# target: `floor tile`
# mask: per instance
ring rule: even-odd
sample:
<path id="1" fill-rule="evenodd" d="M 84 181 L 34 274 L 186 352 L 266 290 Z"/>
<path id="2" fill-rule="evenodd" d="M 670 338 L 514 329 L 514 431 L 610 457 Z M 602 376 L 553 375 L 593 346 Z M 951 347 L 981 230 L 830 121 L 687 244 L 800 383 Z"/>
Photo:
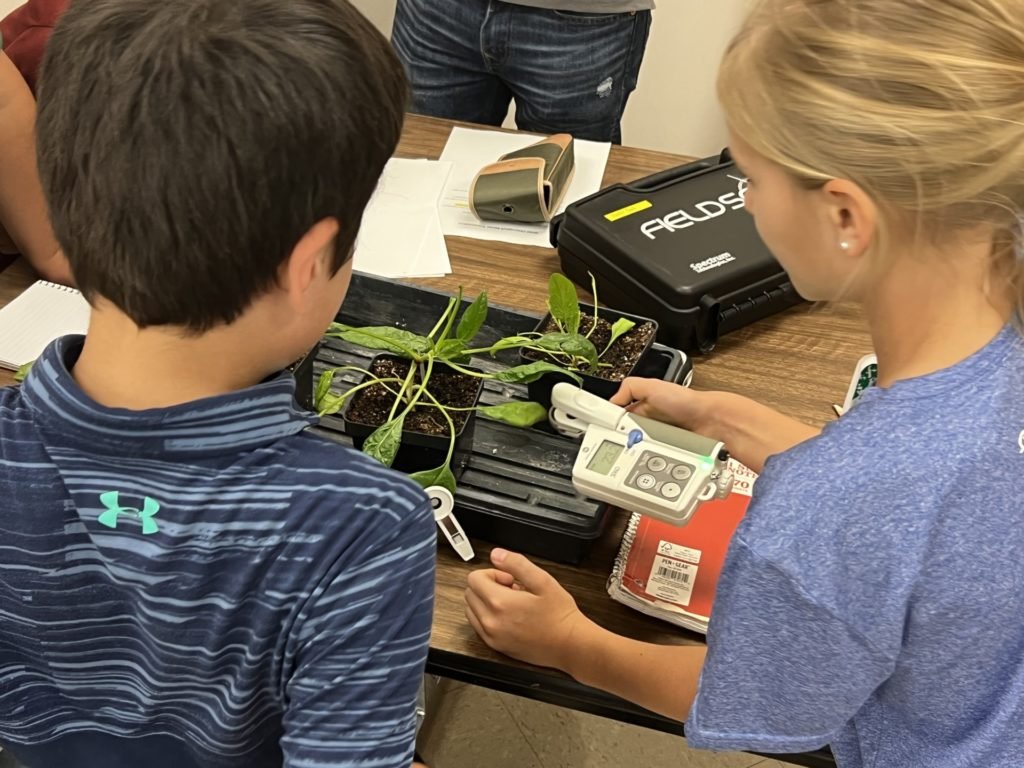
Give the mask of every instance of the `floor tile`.
<path id="1" fill-rule="evenodd" d="M 430 768 L 545 768 L 524 737 L 519 727 L 509 714 L 501 699 L 501 695 L 485 689 L 461 684 L 444 685 L 439 695 L 434 696 L 418 742 L 418 752 Z"/>
<path id="2" fill-rule="evenodd" d="M 517 697 L 504 697 L 503 701 L 546 768 L 619 768 L 623 766 L 653 768 L 749 768 L 762 759 L 757 756 L 741 753 L 716 753 L 688 749 L 683 738 Z"/>
<path id="3" fill-rule="evenodd" d="M 420 753 L 431 768 L 749 768 L 764 761 L 762 757 L 741 753 L 714 753 L 687 749 L 682 738 L 471 686 L 447 683 L 436 696 L 420 739 Z M 763 768 L 780 768 L 774 764 Z"/>

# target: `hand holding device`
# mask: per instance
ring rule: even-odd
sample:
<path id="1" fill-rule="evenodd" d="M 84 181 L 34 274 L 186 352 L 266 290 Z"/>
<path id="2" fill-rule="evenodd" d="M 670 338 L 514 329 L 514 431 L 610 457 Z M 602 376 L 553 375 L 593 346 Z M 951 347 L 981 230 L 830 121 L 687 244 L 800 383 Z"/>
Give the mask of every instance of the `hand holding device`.
<path id="1" fill-rule="evenodd" d="M 563 435 L 582 439 L 581 449 L 573 468 L 573 482 L 578 492 L 679 526 L 688 522 L 699 505 L 706 501 L 727 496 L 732 486 L 732 475 L 726 468 L 729 457 L 723 443 L 662 422 L 632 414 L 623 408 L 567 383 L 559 383 L 552 390 L 551 424 Z"/>

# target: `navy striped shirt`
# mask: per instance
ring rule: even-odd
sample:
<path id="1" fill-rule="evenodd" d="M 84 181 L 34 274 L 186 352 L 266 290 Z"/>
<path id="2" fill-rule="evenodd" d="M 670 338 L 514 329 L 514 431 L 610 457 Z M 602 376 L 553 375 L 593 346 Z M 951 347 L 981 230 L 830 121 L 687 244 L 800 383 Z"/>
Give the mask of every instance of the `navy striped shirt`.
<path id="1" fill-rule="evenodd" d="M 82 337 L 66 337 L 47 348 L 22 387 L 0 390 L 0 741 L 29 767 L 257 768 L 263 766 L 409 768 L 413 753 L 415 699 L 426 657 L 431 624 L 436 527 L 425 495 L 408 480 L 362 455 L 306 431 L 316 419 L 293 406 L 294 382 L 287 374 L 238 392 L 161 410 L 137 411 L 103 408 L 82 394 L 69 372 L 81 349 Z"/>

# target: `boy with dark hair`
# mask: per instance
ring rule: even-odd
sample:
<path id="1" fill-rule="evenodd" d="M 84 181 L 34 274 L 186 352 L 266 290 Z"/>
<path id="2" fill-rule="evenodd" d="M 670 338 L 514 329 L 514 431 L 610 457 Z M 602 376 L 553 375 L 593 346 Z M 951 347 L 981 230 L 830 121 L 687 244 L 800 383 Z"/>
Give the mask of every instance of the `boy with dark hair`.
<path id="1" fill-rule="evenodd" d="M 88 336 L 61 338 L 46 350 L 21 389 L 0 390 L 0 707 L 0 743 L 28 766 L 256 767 L 261 766 L 363 766 L 408 768 L 413 756 L 415 700 L 428 646 L 433 598 L 434 526 L 428 501 L 412 483 L 363 456 L 305 431 L 316 419 L 294 409 L 294 380 L 279 372 L 313 345 L 341 305 L 351 274 L 350 255 L 363 210 L 399 137 L 407 86 L 385 40 L 344 0 L 94 0 L 72 4 L 55 31 L 43 67 L 38 136 L 41 176 L 57 237 L 93 310 Z"/>

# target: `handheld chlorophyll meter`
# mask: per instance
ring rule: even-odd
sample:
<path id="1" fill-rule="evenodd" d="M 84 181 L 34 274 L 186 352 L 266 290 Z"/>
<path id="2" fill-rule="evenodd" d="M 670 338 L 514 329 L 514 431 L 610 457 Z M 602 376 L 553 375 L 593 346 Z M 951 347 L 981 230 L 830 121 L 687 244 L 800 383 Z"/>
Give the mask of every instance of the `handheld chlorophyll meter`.
<path id="1" fill-rule="evenodd" d="M 727 468 L 728 456 L 722 443 L 667 424 L 639 416 L 568 383 L 558 383 L 552 390 L 551 424 L 561 435 L 583 439 L 572 473 L 574 487 L 582 494 L 679 526 L 688 522 L 701 503 L 717 498 L 725 498 L 732 489 L 733 475 Z"/>

